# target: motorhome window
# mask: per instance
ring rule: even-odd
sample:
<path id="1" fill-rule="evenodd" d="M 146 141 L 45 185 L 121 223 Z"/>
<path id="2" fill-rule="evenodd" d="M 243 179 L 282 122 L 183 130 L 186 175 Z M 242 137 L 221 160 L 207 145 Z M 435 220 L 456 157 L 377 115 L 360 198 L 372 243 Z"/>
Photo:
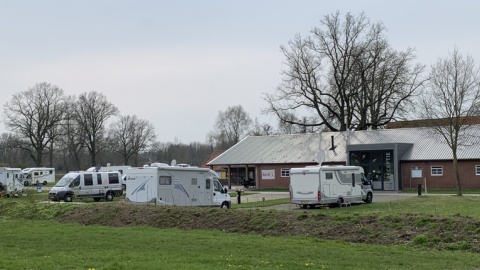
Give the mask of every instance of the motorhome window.
<path id="1" fill-rule="evenodd" d="M 207 190 L 209 190 L 211 187 L 211 183 L 210 179 L 206 179 L 206 185 L 205 185 Z"/>
<path id="2" fill-rule="evenodd" d="M 102 178 L 101 174 L 97 174 L 97 185 L 102 185 Z"/>
<path id="3" fill-rule="evenodd" d="M 37 176 L 39 175 L 39 172 L 34 172 L 34 175 Z"/>
<path id="4" fill-rule="evenodd" d="M 51 170 L 50 169 L 49 174 L 53 174 L 53 171 Z"/>
<path id="5" fill-rule="evenodd" d="M 214 191 L 220 192 L 223 188 L 222 187 L 220 183 L 221 182 L 215 181 L 214 182 Z"/>
<path id="6" fill-rule="evenodd" d="M 197 185 L 197 178 L 192 178 L 191 181 L 191 185 Z"/>
<path id="7" fill-rule="evenodd" d="M 172 177 L 170 176 L 160 176 L 159 179 L 159 185 L 171 185 L 172 183 Z"/>
<path id="8" fill-rule="evenodd" d="M 119 182 L 119 180 L 118 173 L 109 173 L 108 176 L 109 180 L 109 184 L 118 184 Z"/>
<path id="9" fill-rule="evenodd" d="M 84 185 L 87 186 L 92 186 L 93 184 L 93 178 L 92 174 L 84 174 Z"/>
<path id="10" fill-rule="evenodd" d="M 290 169 L 287 168 L 287 169 L 282 168 L 281 171 L 281 177 L 290 177 Z"/>
<path id="11" fill-rule="evenodd" d="M 333 179 L 333 173 L 331 172 L 327 172 L 329 173 L 325 173 L 325 179 Z"/>

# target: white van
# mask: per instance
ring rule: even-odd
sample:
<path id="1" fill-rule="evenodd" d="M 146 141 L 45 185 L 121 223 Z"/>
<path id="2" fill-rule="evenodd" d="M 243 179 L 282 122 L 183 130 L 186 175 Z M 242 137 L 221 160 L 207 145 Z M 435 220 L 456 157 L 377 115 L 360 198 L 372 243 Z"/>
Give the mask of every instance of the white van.
<path id="1" fill-rule="evenodd" d="M 304 208 L 308 206 L 314 207 L 317 205 L 331 204 L 356 203 L 362 202 L 371 203 L 373 199 L 373 194 L 370 182 L 365 178 L 363 168 L 358 166 L 311 166 L 303 168 L 294 168 L 290 169 L 290 195 L 291 203 L 298 205 Z"/>
<path id="2" fill-rule="evenodd" d="M 135 203 L 150 203 L 160 205 L 195 206 L 215 206 L 223 208 L 230 208 L 231 204 L 231 199 L 226 188 L 223 187 L 218 179 L 218 175 L 215 171 L 205 168 L 191 167 L 183 165 L 181 166 L 169 166 L 165 164 L 164 166 L 146 166 L 138 168 L 131 168 L 127 170 L 126 175 L 127 186 L 126 193 L 126 200 Z"/>
<path id="3" fill-rule="evenodd" d="M 121 173 L 122 177 L 122 185 L 124 190 L 126 189 L 125 174 L 127 169 L 132 167 L 130 166 L 110 166 L 110 164 L 108 162 L 106 167 L 102 166 L 103 167 L 91 167 L 86 170 L 86 171 L 97 172 L 113 172 L 118 171 Z"/>
<path id="4" fill-rule="evenodd" d="M 121 174 L 118 172 L 70 172 L 61 178 L 54 187 L 52 187 L 49 193 L 49 199 L 55 201 L 63 200 L 66 202 L 71 202 L 75 198 L 92 198 L 96 201 L 103 199 L 107 201 L 112 201 L 116 197 L 121 196 L 123 192 L 121 182 Z"/>

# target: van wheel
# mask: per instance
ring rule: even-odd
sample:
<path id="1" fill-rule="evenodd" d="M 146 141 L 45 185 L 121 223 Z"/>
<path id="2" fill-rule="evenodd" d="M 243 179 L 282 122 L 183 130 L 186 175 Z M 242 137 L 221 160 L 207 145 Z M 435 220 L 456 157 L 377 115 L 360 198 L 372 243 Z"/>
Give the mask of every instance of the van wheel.
<path id="1" fill-rule="evenodd" d="M 106 201 L 113 201 L 114 197 L 114 196 L 112 192 L 108 192 L 110 193 L 107 193 L 105 197 Z"/>
<path id="2" fill-rule="evenodd" d="M 369 192 L 367 195 L 366 200 L 365 198 L 365 203 L 372 203 L 373 199 L 373 197 L 372 193 Z"/>
<path id="3" fill-rule="evenodd" d="M 226 209 L 230 208 L 229 205 L 229 203 L 227 202 L 223 202 L 221 206 L 221 208 Z"/>
<path id="4" fill-rule="evenodd" d="M 65 202 L 72 202 L 73 200 L 71 195 L 66 195 L 64 199 Z"/>
<path id="5" fill-rule="evenodd" d="M 47 185 L 47 181 L 43 181 L 42 185 L 43 183 L 43 185 Z"/>
<path id="6" fill-rule="evenodd" d="M 95 197 L 93 198 L 95 202 L 98 202 L 102 199 L 99 197 Z"/>

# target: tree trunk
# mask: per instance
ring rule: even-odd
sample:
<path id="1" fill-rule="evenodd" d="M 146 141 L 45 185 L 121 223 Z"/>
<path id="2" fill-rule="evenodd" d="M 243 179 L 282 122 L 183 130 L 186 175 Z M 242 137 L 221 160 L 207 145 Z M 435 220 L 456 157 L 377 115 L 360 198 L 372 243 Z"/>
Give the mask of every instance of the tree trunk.
<path id="1" fill-rule="evenodd" d="M 460 179 L 459 174 L 458 166 L 457 153 L 456 148 L 453 153 L 453 165 L 455 177 L 456 186 L 457 192 L 457 196 L 462 196 L 462 191 Z"/>

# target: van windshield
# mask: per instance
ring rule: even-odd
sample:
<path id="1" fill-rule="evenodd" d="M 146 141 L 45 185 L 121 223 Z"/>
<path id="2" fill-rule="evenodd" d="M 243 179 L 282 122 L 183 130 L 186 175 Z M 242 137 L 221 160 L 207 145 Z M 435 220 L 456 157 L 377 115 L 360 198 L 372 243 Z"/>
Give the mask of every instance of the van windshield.
<path id="1" fill-rule="evenodd" d="M 70 176 L 65 176 L 63 177 L 59 180 L 55 186 L 58 187 L 65 187 L 69 185 L 72 181 L 74 178 Z"/>

